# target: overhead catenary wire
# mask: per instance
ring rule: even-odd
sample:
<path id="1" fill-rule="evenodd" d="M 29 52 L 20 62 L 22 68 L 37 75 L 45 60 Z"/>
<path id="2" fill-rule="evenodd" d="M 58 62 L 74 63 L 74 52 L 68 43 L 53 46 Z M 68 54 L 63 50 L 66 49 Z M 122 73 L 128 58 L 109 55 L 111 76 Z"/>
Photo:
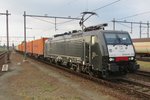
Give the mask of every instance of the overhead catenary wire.
<path id="1" fill-rule="evenodd" d="M 117 0 L 113 2 L 112 2 L 101 7 L 97 8 L 91 11 L 96 11 L 104 8 L 114 4 L 122 0 Z M 60 26 L 67 23 L 74 21 L 76 20 L 72 19 L 71 20 L 58 23 L 57 22 L 58 26 Z M 42 21 L 55 25 L 55 23 L 45 20 L 33 17 L 32 18 Z M 80 18 L 81 16 L 82 15 L 75 17 L 76 18 Z M 74 1 L 70 1 L 70 3 L 72 2 Z M 52 29 L 51 27 L 50 31 Z M 29 17 L 30 17 L 30 16 L 29 15 Z"/>
<path id="2" fill-rule="evenodd" d="M 99 10 L 114 4 L 122 0 L 116 0 L 117 1 L 112 2 L 103 6 L 90 11 L 96 11 Z M 71 22 L 75 20 L 69 20 L 69 21 L 65 21 L 65 22 L 60 23 L 60 24 L 64 24 L 65 23 Z M 78 16 L 76 18 L 80 18 L 81 16 Z M 59 24 L 59 23 L 58 24 Z"/>
<path id="3" fill-rule="evenodd" d="M 57 26 L 63 25 L 61 24 L 65 24 L 76 20 L 70 20 L 68 21 L 56 23 L 60 25 Z"/>
<path id="4" fill-rule="evenodd" d="M 121 1 L 122 0 L 118 0 L 114 1 L 101 7 L 97 8 L 91 11 L 96 11 L 102 9 L 106 7 L 114 4 Z"/>
<path id="5" fill-rule="evenodd" d="M 132 27 L 121 23 L 117 23 L 128 28 L 130 28 Z"/>
<path id="6" fill-rule="evenodd" d="M 39 20 L 45 22 L 49 23 L 54 25 L 56 23 L 49 21 L 45 20 L 37 18 L 38 17 L 31 17 L 31 18 Z"/>
<path id="7" fill-rule="evenodd" d="M 139 13 L 132 15 L 121 18 L 120 18 L 116 20 L 121 20 L 134 17 L 146 14 L 150 13 L 150 11 L 146 11 L 146 12 Z"/>
<path id="8" fill-rule="evenodd" d="M 104 8 L 114 4 L 122 0 L 117 0 L 113 2 L 112 2 L 101 7 L 97 8 L 91 11 L 96 11 Z M 74 21 L 76 20 L 72 19 L 71 20 L 63 22 L 58 23 L 56 24 L 61 24 L 61 25 L 67 23 Z M 34 18 L 48 23 L 55 24 L 55 23 L 41 19 L 33 17 L 31 18 Z M 82 16 L 76 16 L 78 17 L 74 17 L 76 18 L 80 18 Z M 73 2 L 74 1 L 70 1 L 69 3 Z M 87 0 L 87 2 L 88 2 L 88 1 Z M 59 26 L 60 26 L 60 25 L 59 25 Z"/>
<path id="9" fill-rule="evenodd" d="M 9 36 L 11 38 L 25 38 L 22 36 Z M 0 38 L 6 38 L 7 36 L 0 36 Z M 33 37 L 26 37 L 29 38 L 35 38 Z"/>

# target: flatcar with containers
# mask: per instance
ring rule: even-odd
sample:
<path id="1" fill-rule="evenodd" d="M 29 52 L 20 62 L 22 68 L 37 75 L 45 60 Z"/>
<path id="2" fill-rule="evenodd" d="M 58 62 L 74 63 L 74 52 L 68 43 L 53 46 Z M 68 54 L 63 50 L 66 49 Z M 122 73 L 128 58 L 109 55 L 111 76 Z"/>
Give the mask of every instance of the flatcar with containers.
<path id="1" fill-rule="evenodd" d="M 40 38 L 42 39 L 38 39 L 31 41 L 33 42 L 32 45 L 33 54 L 32 55 L 37 58 L 41 57 L 42 59 L 44 57 L 44 53 L 45 41 L 49 38 Z"/>

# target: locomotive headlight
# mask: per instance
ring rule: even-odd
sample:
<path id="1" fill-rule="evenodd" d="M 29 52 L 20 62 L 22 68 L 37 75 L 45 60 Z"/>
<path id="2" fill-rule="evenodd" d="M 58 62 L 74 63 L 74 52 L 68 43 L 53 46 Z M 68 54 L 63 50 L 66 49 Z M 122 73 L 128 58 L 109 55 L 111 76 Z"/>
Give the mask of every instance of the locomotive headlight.
<path id="1" fill-rule="evenodd" d="M 114 61 L 114 58 L 109 58 L 109 61 Z"/>
<path id="2" fill-rule="evenodd" d="M 134 57 L 129 57 L 129 60 L 134 60 Z"/>
<path id="3" fill-rule="evenodd" d="M 84 60 L 83 62 L 82 62 L 84 66 L 85 64 Z"/>
<path id="4" fill-rule="evenodd" d="M 70 58 L 69 62 L 72 62 Z"/>

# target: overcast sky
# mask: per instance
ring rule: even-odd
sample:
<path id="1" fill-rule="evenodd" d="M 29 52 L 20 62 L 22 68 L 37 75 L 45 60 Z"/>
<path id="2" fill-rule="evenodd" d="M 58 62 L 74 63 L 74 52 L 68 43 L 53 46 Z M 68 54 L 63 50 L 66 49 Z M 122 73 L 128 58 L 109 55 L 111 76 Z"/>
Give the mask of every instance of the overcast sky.
<path id="1" fill-rule="evenodd" d="M 110 3 L 117 1 L 117 0 L 0 0 L 0 13 L 4 13 L 7 9 L 11 14 L 11 16 L 9 16 L 9 32 L 10 36 L 16 36 L 23 37 L 23 13 L 25 10 L 27 14 L 34 15 L 46 15 L 44 14 L 51 16 L 62 16 L 69 17 L 67 16 L 76 17 L 80 16 L 80 13 L 84 11 L 93 11 L 93 10 L 104 6 Z M 88 25 L 86 26 L 93 25 L 94 25 L 107 22 L 110 25 L 105 29 L 112 29 L 112 23 L 111 21 L 113 18 L 118 19 L 130 21 L 145 22 L 149 21 L 150 15 L 150 9 L 149 4 L 150 4 L 150 0 L 118 0 L 119 2 L 115 3 L 111 5 L 95 11 L 98 15 L 99 16 L 94 16 L 84 24 Z M 80 29 L 79 22 L 80 21 L 72 21 L 67 23 L 61 24 L 69 20 L 63 20 L 57 19 L 57 31 L 55 31 L 54 24 L 54 19 L 34 18 L 28 17 L 27 20 L 27 32 L 27 37 L 33 37 L 37 38 L 44 37 L 49 37 L 55 35 L 53 34 L 61 33 L 72 30 L 76 29 Z M 5 18 L 5 16 L 0 16 L 0 36 L 4 36 L 6 35 Z M 131 32 L 129 24 L 116 24 L 116 29 Z M 136 38 L 139 37 L 139 25 L 133 25 L 133 32 L 134 33 L 130 34 L 132 38 Z M 18 43 L 24 39 L 22 38 L 18 38 L 18 39 L 10 37 L 10 42 Z M 131 16 L 137 14 L 143 13 L 145 12 L 149 12 L 149 13 L 147 13 L 135 16 L 136 17 L 125 18 L 123 17 Z M 144 36 L 145 38 L 147 29 L 146 28 L 142 28 L 143 38 Z M 1 45 L 7 40 L 1 37 L 0 37 Z M 28 38 L 28 40 L 34 39 L 32 38 Z"/>

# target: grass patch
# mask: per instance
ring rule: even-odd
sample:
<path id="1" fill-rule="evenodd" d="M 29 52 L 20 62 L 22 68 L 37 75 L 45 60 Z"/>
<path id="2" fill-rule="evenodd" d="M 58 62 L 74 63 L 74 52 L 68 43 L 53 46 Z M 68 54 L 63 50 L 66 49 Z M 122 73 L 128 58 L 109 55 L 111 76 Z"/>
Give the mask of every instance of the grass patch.
<path id="1" fill-rule="evenodd" d="M 42 88 L 43 92 L 49 92 L 49 93 L 54 91 L 57 90 L 57 87 L 53 85 L 49 84 L 45 84 Z"/>
<path id="2" fill-rule="evenodd" d="M 140 63 L 140 70 L 149 71 L 150 71 L 150 62 L 138 61 L 137 61 L 139 65 Z"/>

